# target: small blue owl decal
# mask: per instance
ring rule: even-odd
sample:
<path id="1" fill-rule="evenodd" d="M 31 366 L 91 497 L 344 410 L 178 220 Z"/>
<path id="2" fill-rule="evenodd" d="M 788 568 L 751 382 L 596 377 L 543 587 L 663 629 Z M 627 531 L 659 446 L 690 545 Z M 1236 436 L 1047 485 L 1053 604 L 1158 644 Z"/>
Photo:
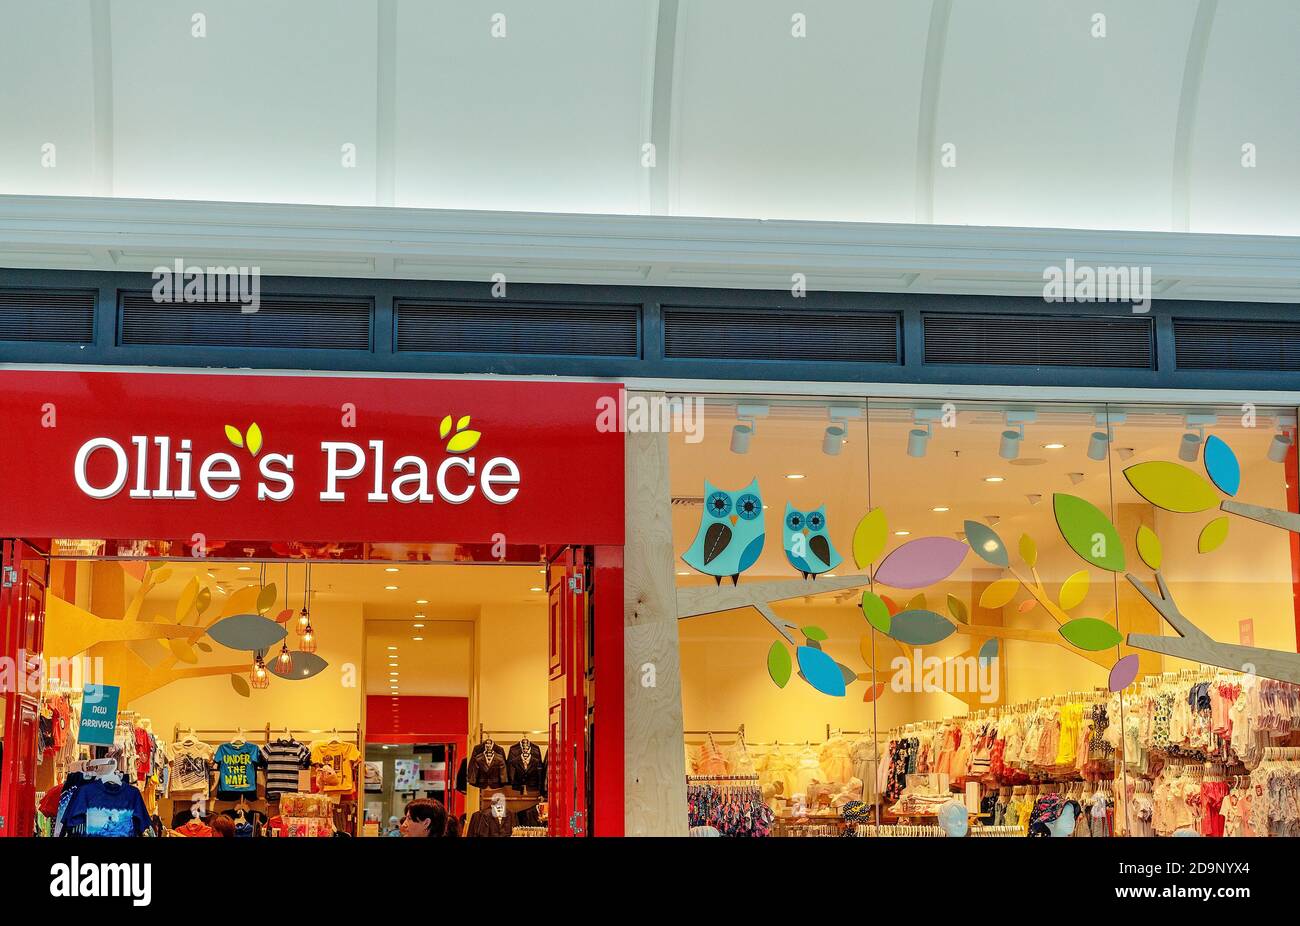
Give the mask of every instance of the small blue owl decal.
<path id="1" fill-rule="evenodd" d="M 714 577 L 718 585 L 723 577 L 730 576 L 736 586 L 740 574 L 752 567 L 762 552 L 765 536 L 762 499 L 756 478 L 744 490 L 733 492 L 720 489 L 705 481 L 704 510 L 698 531 L 690 547 L 681 559 L 697 571 Z"/>
<path id="2" fill-rule="evenodd" d="M 782 532 L 783 544 L 788 561 L 806 578 L 813 578 L 834 568 L 842 562 L 842 558 L 832 546 L 828 534 L 824 506 L 805 512 L 797 510 L 787 502 Z"/>

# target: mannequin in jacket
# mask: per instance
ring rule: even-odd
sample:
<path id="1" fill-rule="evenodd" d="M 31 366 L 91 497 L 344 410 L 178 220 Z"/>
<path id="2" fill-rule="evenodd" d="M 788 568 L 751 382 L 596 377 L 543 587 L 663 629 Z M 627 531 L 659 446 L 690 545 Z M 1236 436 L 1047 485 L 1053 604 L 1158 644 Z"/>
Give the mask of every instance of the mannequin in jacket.
<path id="1" fill-rule="evenodd" d="M 487 809 L 477 811 L 471 818 L 465 834 L 468 837 L 509 837 L 513 828 L 513 823 L 507 810 L 505 794 L 499 792 L 493 795 Z"/>
<path id="2" fill-rule="evenodd" d="M 507 784 L 508 778 L 506 767 L 507 756 L 505 751 L 488 736 L 472 750 L 467 765 L 467 781 L 469 785 L 482 789 L 500 788 Z"/>
<path id="3" fill-rule="evenodd" d="M 525 736 L 518 742 L 511 746 L 506 761 L 507 774 L 510 787 L 521 794 L 545 794 L 546 782 L 545 764 L 542 758 L 541 748 L 532 742 Z"/>

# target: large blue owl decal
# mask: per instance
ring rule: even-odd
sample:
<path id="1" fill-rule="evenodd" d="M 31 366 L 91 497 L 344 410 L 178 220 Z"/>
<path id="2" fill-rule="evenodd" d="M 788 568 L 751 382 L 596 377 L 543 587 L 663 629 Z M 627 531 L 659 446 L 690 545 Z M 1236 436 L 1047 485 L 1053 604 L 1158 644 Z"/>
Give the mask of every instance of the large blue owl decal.
<path id="1" fill-rule="evenodd" d="M 795 509 L 787 502 L 782 532 L 783 546 L 788 560 L 807 580 L 835 568 L 842 562 L 842 558 L 834 549 L 827 532 L 827 522 L 824 505 L 806 512 Z"/>
<path id="2" fill-rule="evenodd" d="M 762 499 L 756 478 L 744 490 L 733 492 L 720 489 L 705 481 L 704 510 L 698 531 L 690 547 L 681 559 L 697 571 L 714 577 L 717 584 L 728 575 L 736 586 L 740 574 L 752 567 L 762 552 L 765 536 Z"/>

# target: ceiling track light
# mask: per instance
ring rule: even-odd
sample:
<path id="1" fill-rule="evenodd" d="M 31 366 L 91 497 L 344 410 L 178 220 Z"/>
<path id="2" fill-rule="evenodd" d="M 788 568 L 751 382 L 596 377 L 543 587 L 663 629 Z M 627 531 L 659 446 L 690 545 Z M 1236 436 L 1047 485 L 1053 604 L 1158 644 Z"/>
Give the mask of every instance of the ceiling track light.
<path id="1" fill-rule="evenodd" d="M 1217 415 L 1211 414 L 1186 414 L 1184 418 L 1186 431 L 1180 439 L 1178 457 L 1185 462 L 1194 462 L 1198 459 L 1205 434 L 1207 428 L 1217 424 Z"/>
<path id="2" fill-rule="evenodd" d="M 822 447 L 823 454 L 834 456 L 840 454 L 846 439 L 848 428 L 848 420 L 862 417 L 863 412 L 862 408 L 854 406 L 830 406 L 827 411 L 832 423 L 825 430 Z"/>
<path id="3" fill-rule="evenodd" d="M 1015 460 L 1019 455 L 1021 445 L 1025 437 L 1025 425 L 1036 421 L 1036 411 L 1009 411 L 1004 413 L 1004 417 L 1007 429 L 1002 432 L 999 447 L 999 456 L 1007 460 Z"/>
<path id="4" fill-rule="evenodd" d="M 730 443 L 730 451 L 737 454 L 744 454 L 748 452 L 749 446 L 756 427 L 756 418 L 767 417 L 770 411 L 770 407 L 766 405 L 738 405 L 736 411 L 738 422 L 733 428 Z"/>
<path id="5" fill-rule="evenodd" d="M 1295 435 L 1297 420 L 1295 416 L 1280 416 L 1276 423 L 1277 431 L 1273 437 L 1267 452 L 1267 457 L 1271 462 L 1284 463 L 1295 442 Z"/>
<path id="6" fill-rule="evenodd" d="M 932 438 L 934 422 L 942 419 L 943 412 L 938 409 L 914 409 L 913 414 L 913 423 L 915 427 L 909 431 L 906 449 L 906 454 L 911 457 L 920 458 L 925 457 L 928 447 L 928 442 Z"/>

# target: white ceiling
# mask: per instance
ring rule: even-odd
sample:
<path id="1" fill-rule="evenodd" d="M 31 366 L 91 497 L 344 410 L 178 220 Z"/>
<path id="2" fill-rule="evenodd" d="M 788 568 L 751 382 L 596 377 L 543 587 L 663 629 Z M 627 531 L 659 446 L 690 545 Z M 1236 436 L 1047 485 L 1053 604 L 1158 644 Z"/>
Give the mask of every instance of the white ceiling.
<path id="1" fill-rule="evenodd" d="M 223 0 L 201 5 L 207 36 L 191 36 L 195 4 L 180 0 L 47 0 L 4 5 L 0 30 L 0 193 L 468 209 L 1288 235 L 1300 234 L 1299 6 L 1290 0 L 1159 0 L 1108 6 L 1105 39 L 1091 36 L 1096 4 L 1087 0 L 818 0 L 793 6 L 782 0 L 445 0 Z M 806 38 L 791 37 L 794 9 L 806 13 Z M 1258 166 L 1241 166 L 1241 145 L 1255 145 Z M 956 145 L 956 166 L 940 166 L 940 148 Z M 42 166 L 42 145 L 56 145 L 56 166 Z M 341 148 L 356 145 L 356 167 L 343 166 Z M 645 143 L 656 145 L 654 167 L 641 165 Z M 505 38 L 491 36 L 496 13 L 505 15 Z"/>

